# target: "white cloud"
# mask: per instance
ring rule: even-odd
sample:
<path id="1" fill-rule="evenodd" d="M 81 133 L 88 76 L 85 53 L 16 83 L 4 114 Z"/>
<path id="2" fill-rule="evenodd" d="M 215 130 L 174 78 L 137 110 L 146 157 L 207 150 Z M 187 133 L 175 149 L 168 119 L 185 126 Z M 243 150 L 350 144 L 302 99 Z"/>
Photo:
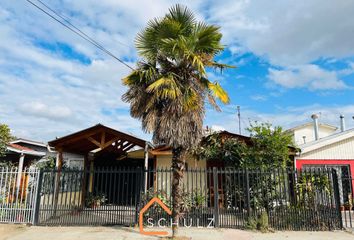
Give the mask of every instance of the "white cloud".
<path id="1" fill-rule="evenodd" d="M 346 84 L 338 78 L 337 73 L 333 71 L 328 71 L 323 69 L 316 65 L 312 64 L 305 65 L 297 66 L 283 70 L 279 70 L 272 68 L 268 68 L 268 78 L 275 83 L 286 88 L 298 88 L 307 87 L 312 90 L 342 89 L 347 88 Z"/>
<path id="2" fill-rule="evenodd" d="M 211 4 L 207 11 L 209 20 L 217 23 L 221 26 L 225 36 L 226 43 L 232 46 L 245 46 L 250 51 L 260 56 L 264 56 L 270 59 L 271 63 L 276 65 L 285 66 L 297 64 L 306 64 L 322 57 L 327 58 L 343 58 L 352 56 L 354 53 L 354 31 L 349 31 L 354 25 L 354 18 L 350 17 L 354 9 L 354 2 L 349 0 L 339 1 L 335 2 L 331 1 L 314 0 L 310 1 L 303 0 L 297 1 L 286 1 L 278 0 L 270 1 L 266 0 L 254 1 L 246 0 L 240 1 L 228 0 L 219 5 L 219 3 Z"/>
<path id="3" fill-rule="evenodd" d="M 252 100 L 257 101 L 266 101 L 267 100 L 267 96 L 258 94 L 254 94 L 256 95 L 252 95 L 251 98 Z"/>
<path id="4" fill-rule="evenodd" d="M 20 5 L 17 1 L 3 0 L 0 9 L 0 121 L 8 123 L 16 135 L 42 140 L 48 140 L 89 126 L 99 122 L 141 136 L 149 137 L 141 132 L 140 123 L 130 117 L 128 105 L 120 100 L 125 90 L 120 80 L 129 70 L 46 16 L 26 2 Z M 243 52 L 249 51 L 270 60 L 271 64 L 282 66 L 282 68 L 272 68 L 275 83 L 288 87 L 310 87 L 314 89 L 340 89 L 345 87 L 344 82 L 339 79 L 338 74 L 320 68 L 310 62 L 322 57 L 327 58 L 340 59 L 354 54 L 354 31 L 348 31 L 354 24 L 354 18 L 350 17 L 354 9 L 352 1 L 343 1 L 336 3 L 336 7 L 329 1 L 247 1 L 225 1 L 221 4 L 216 1 L 187 1 L 182 1 L 197 13 L 198 18 L 219 24 L 225 36 L 224 41 L 232 51 Z M 133 44 L 136 33 L 144 27 L 149 19 L 163 15 L 169 7 L 177 1 L 159 0 L 138 1 L 92 0 L 60 1 L 45 1 L 62 14 L 69 16 L 72 22 L 103 45 L 117 56 L 123 58 L 130 64 L 136 61 L 137 55 Z M 246 110 L 244 114 L 244 122 L 248 118 L 269 119 L 285 126 L 295 121 L 304 121 L 309 116 L 288 110 L 280 114 L 267 114 Z M 64 56 L 60 52 L 40 47 L 41 42 L 51 45 L 62 42 L 90 59 L 91 63 L 86 65 Z M 235 115 L 226 112 L 208 119 L 210 125 L 218 125 L 231 131 L 236 123 Z M 340 106 L 327 108 L 336 113 Z M 353 110 L 348 106 L 347 115 Z M 298 114 L 303 117 L 295 118 Z"/>
<path id="5" fill-rule="evenodd" d="M 319 113 L 320 117 L 319 122 L 326 123 L 339 127 L 340 125 L 340 120 L 339 115 L 344 114 L 347 128 L 354 128 L 354 121 L 352 118 L 354 115 L 354 104 L 342 105 L 326 105 L 314 104 L 312 105 L 308 105 L 297 107 L 278 108 L 272 113 L 263 112 L 262 110 L 257 111 L 244 107 L 241 111 L 241 126 L 243 135 L 248 133 L 244 130 L 249 126 L 249 121 L 268 122 L 274 125 L 281 126 L 286 129 L 308 122 L 312 122 L 311 115 L 314 113 Z M 222 113 L 210 112 L 207 113 L 208 117 L 205 125 L 211 125 L 213 124 L 232 132 L 238 133 L 238 120 L 235 112 L 236 106 L 229 105 L 231 106 L 224 107 Z"/>
<path id="6" fill-rule="evenodd" d="M 224 127 L 217 125 L 212 125 L 210 128 L 212 132 L 216 131 L 216 132 L 220 131 L 224 131 L 226 129 Z"/>
<path id="7" fill-rule="evenodd" d="M 90 64 L 86 65 L 74 59 L 67 59 L 54 52 L 44 50 L 27 41 L 26 35 L 17 36 L 19 33 L 17 28 L 13 28 L 3 23 L 0 27 L 1 36 L 0 41 L 0 94 L 0 121 L 9 124 L 15 135 L 42 140 L 49 140 L 97 123 L 101 123 L 142 136 L 149 137 L 140 131 L 140 124 L 137 120 L 130 118 L 128 105 L 120 99 L 125 90 L 121 82 L 121 78 L 129 73 L 129 69 L 111 59 L 94 58 Z M 120 111 L 122 114 L 105 114 L 104 109 L 111 111 Z"/>
<path id="8" fill-rule="evenodd" d="M 40 102 L 29 102 L 22 104 L 19 108 L 19 110 L 23 112 L 25 114 L 36 117 L 41 117 L 46 118 L 52 120 L 62 120 L 67 118 L 72 117 L 72 113 L 71 109 L 65 106 L 49 106 L 44 103 Z"/>

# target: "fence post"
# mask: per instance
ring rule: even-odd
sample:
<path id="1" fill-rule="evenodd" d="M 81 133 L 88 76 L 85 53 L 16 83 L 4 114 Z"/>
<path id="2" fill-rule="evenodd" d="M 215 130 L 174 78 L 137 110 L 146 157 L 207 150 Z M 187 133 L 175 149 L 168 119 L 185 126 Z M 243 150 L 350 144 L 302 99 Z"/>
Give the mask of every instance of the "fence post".
<path id="1" fill-rule="evenodd" d="M 34 203 L 33 220 L 33 225 L 38 225 L 39 221 L 39 213 L 41 198 L 41 192 L 43 176 L 43 170 L 40 169 L 38 175 L 38 177 L 36 185 L 36 191 L 35 193 L 36 195 Z"/>
<path id="2" fill-rule="evenodd" d="M 340 200 L 339 185 L 337 172 L 333 167 L 332 169 L 332 175 L 333 185 L 334 197 L 335 203 L 338 216 L 339 223 L 340 229 L 343 229 L 343 225 L 341 212 L 340 207 Z"/>
<path id="3" fill-rule="evenodd" d="M 145 169 L 143 168 L 142 167 L 140 172 L 137 171 L 137 180 L 138 178 L 136 185 L 136 194 L 135 219 L 135 225 L 138 225 L 138 222 L 140 210 L 141 205 L 140 203 L 142 191 L 144 189 L 145 192 L 145 178 L 144 180 L 145 173 Z"/>
<path id="4" fill-rule="evenodd" d="M 218 171 L 216 167 L 213 167 L 213 180 L 214 198 L 214 217 L 215 227 L 219 227 L 219 207 L 218 200 L 219 198 L 218 193 Z"/>
<path id="5" fill-rule="evenodd" d="M 249 183 L 249 172 L 247 168 L 245 171 L 245 189 L 246 199 L 247 215 L 250 216 L 251 212 L 250 199 L 250 195 L 249 188 L 250 190 Z"/>

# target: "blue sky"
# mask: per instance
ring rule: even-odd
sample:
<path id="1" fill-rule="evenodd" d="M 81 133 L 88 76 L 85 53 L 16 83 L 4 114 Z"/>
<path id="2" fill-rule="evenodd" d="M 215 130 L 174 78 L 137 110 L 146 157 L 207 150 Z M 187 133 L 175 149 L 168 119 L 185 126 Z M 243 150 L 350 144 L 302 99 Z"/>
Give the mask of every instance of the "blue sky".
<path id="1" fill-rule="evenodd" d="M 223 34 L 224 53 L 218 57 L 218 61 L 238 66 L 221 74 L 210 70 L 210 78 L 219 81 L 230 94 L 231 103 L 223 107 L 220 113 L 208 108 L 204 124 L 216 128 L 237 132 L 236 105 L 241 106 L 242 128 L 246 128 L 250 120 L 268 122 L 287 128 L 310 121 L 310 114 L 321 113 L 320 121 L 339 126 L 339 114 L 345 114 L 347 127 L 354 127 L 354 40 L 354 17 L 354 2 L 345 0 L 336 2 L 315 0 L 311 1 L 248 1 L 225 0 L 222 4 L 218 1 L 178 1 L 192 9 L 200 20 L 219 25 Z M 39 11 L 25 1 L 3 0 L 0 9 L 0 122 L 8 124 L 16 136 L 46 141 L 95 124 L 100 123 L 149 139 L 148 134 L 142 132 L 140 122 L 130 117 L 128 105 L 120 99 L 125 90 L 120 79 L 129 73 L 129 69 L 103 53 Z M 42 0 L 67 18 L 73 23 L 127 63 L 133 66 L 138 58 L 134 45 L 134 37 L 146 24 L 149 19 L 163 15 L 176 1 L 160 0 L 137 1 L 105 0 L 98 1 L 88 0 Z"/>

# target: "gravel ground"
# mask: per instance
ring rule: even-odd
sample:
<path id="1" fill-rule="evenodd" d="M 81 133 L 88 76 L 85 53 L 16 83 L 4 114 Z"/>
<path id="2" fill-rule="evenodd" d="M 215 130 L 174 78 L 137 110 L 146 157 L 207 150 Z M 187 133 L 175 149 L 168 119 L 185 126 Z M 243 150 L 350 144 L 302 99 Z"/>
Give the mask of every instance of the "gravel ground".
<path id="1" fill-rule="evenodd" d="M 138 228 L 116 227 L 33 227 L 29 227 L 21 225 L 16 225 L 0 224 L 0 240 L 36 240 L 40 239 L 51 240 L 74 240 L 78 239 L 89 240 L 101 240 L 146 239 L 165 239 L 156 237 L 140 235 Z M 185 236 L 178 239 L 185 240 L 191 239 L 195 240 L 199 239 L 204 240 L 218 240 L 225 239 L 230 240 L 234 239 L 241 240 L 271 240 L 275 239 L 298 240 L 303 240 L 307 239 L 312 240 L 354 240 L 354 234 L 342 231 L 330 232 L 288 232 L 262 233 L 229 229 L 203 229 L 191 228 L 189 229 L 180 229 L 180 236 Z"/>

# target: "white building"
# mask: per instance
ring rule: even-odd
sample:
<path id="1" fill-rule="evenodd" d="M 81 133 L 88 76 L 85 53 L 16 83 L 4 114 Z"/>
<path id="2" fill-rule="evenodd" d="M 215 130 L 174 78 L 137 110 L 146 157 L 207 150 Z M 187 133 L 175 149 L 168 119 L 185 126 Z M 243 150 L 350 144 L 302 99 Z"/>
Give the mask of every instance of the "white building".
<path id="1" fill-rule="evenodd" d="M 350 195 L 354 197 L 354 193 L 353 189 L 354 185 L 354 181 L 352 177 L 354 176 L 354 128 L 346 130 L 343 116 L 340 117 L 340 129 L 338 132 L 336 127 L 326 124 L 318 123 L 318 115 L 312 115 L 313 123 L 309 123 L 298 126 L 288 130 L 293 136 L 295 142 L 300 150 L 299 154 L 295 157 L 294 162 L 296 169 L 317 168 L 332 168 L 337 170 L 338 176 L 340 181 L 339 184 L 342 204 L 348 201 Z"/>

